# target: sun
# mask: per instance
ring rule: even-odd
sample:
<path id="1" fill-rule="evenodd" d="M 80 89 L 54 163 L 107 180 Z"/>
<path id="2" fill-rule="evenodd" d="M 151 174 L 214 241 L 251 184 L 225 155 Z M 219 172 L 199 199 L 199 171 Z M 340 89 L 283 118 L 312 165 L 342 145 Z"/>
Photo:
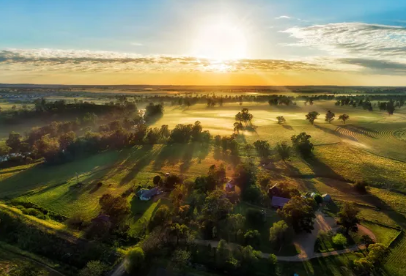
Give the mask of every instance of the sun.
<path id="1" fill-rule="evenodd" d="M 217 60 L 233 60 L 246 58 L 247 46 L 246 38 L 243 30 L 236 25 L 224 20 L 215 20 L 203 25 L 197 33 L 197 35 L 194 41 L 193 50 L 195 56 Z"/>

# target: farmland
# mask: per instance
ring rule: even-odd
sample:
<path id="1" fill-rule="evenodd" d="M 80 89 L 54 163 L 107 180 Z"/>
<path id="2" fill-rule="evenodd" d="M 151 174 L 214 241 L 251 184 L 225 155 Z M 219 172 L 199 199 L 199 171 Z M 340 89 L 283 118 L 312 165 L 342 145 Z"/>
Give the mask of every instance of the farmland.
<path id="1" fill-rule="evenodd" d="M 406 225 L 406 207 L 404 203 L 406 187 L 406 107 L 397 108 L 393 115 L 377 109 L 370 111 L 357 107 L 337 106 L 334 100 L 320 100 L 311 105 L 298 100 L 295 105 L 281 105 L 273 106 L 266 103 L 251 101 L 225 103 L 221 106 L 208 107 L 201 102 L 189 106 L 164 103 L 163 115 L 148 122 L 148 127 L 152 129 L 167 125 L 170 131 L 180 124 L 194 124 L 199 121 L 204 131 L 209 131 L 212 139 L 209 143 L 194 141 L 183 143 L 171 143 L 164 141 L 129 145 L 121 148 L 107 148 L 69 161 L 50 165 L 40 158 L 33 163 L 0 168 L 0 197 L 4 203 L 12 205 L 24 214 L 28 209 L 47 210 L 48 215 L 42 219 L 51 221 L 56 218 L 74 235 L 85 238 L 85 232 L 70 230 L 64 221 L 80 215 L 88 223 L 101 213 L 100 199 L 105 193 L 117 198 L 125 194 L 125 199 L 129 206 L 130 216 L 126 219 L 128 240 L 117 246 L 124 250 L 129 249 L 128 241 L 141 239 L 148 230 L 147 226 L 160 207 L 176 205 L 168 190 L 159 199 L 145 202 L 137 198 L 136 191 L 154 186 L 153 179 L 157 175 L 163 179 L 170 174 L 180 176 L 184 183 L 193 183 L 196 178 L 207 174 L 210 166 L 224 164 L 226 177 L 230 179 L 234 176 L 237 165 L 250 162 L 255 165 L 260 175 L 267 175 L 268 182 L 261 189 L 264 194 L 272 184 L 283 183 L 304 193 L 330 194 L 338 208 L 347 202 L 355 203 L 360 211 L 359 216 L 361 223 L 375 234 L 377 241 L 393 248 L 383 269 L 390 275 L 403 275 L 404 260 L 399 257 L 406 245 L 403 230 Z M 269 228 L 282 219 L 277 212 L 260 202 L 246 202 L 242 201 L 234 205 L 232 214 L 246 216 L 248 209 L 267 210 L 265 226 L 259 228 L 261 244 L 258 249 L 264 252 L 293 256 L 299 253 L 293 244 L 277 250 L 269 243 Z M 343 272 L 336 265 L 341 262 L 347 267 L 358 256 L 354 252 L 346 257 L 340 256 L 308 261 L 290 266 L 280 262 L 281 271 L 299 270 L 305 275 L 320 275 L 321 271 L 333 271 L 336 276 Z M 281 160 L 276 149 L 277 145 L 283 142 L 291 145 L 291 137 L 306 131 L 314 145 L 313 157 L 309 159 L 304 158 L 294 151 L 287 160 Z M 212 138 L 218 135 L 225 137 L 235 134 L 235 115 L 246 107 L 252 115 L 251 127 L 247 127 L 235 135 L 238 146 L 238 154 L 220 150 Z M 34 120 L 13 129 L 13 124 L 2 130 L 0 138 L 5 141 L 9 131 L 28 132 L 34 126 L 45 126 L 48 122 L 39 123 Z M 258 140 L 269 142 L 271 151 L 265 160 L 252 146 Z M 352 187 L 355 182 L 364 182 L 368 184 L 367 193 L 361 194 Z M 305 116 L 313 110 L 321 114 L 311 125 Z M 329 110 L 336 114 L 336 119 L 330 123 L 324 120 L 324 115 Z M 182 203 L 191 205 L 198 201 L 190 190 L 189 197 Z M 97 126 L 85 127 L 76 132 L 78 136 L 89 130 L 98 131 Z M 344 113 L 350 116 L 345 125 L 337 116 Z M 283 116 L 287 122 L 278 125 L 277 116 Z M 335 216 L 338 211 L 326 210 L 326 214 Z M 108 119 L 99 117 L 100 123 L 109 123 Z M 108 100 L 100 97 L 98 104 L 104 103 Z M 253 226 L 245 224 L 244 228 L 248 230 Z M 3 103 L 4 109 L 10 108 Z"/>

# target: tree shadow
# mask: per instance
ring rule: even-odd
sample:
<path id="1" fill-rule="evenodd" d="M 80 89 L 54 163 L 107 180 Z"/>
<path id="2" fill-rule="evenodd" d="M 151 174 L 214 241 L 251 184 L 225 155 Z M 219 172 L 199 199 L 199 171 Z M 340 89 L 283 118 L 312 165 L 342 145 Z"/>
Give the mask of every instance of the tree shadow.
<path id="1" fill-rule="evenodd" d="M 129 171 L 126 176 L 121 179 L 120 184 L 120 185 L 124 185 L 128 183 L 136 177 L 140 171 L 148 165 L 149 165 L 154 158 L 156 154 L 152 151 L 153 147 L 153 145 L 149 144 L 148 145 L 144 145 L 142 146 L 134 152 L 132 153 L 131 157 L 128 158 L 123 165 L 124 169 L 128 167 L 135 162 L 133 166 Z"/>
<path id="2" fill-rule="evenodd" d="M 294 130 L 292 129 L 294 128 L 289 125 L 285 124 L 281 124 L 282 127 L 288 130 Z"/>
<path id="3" fill-rule="evenodd" d="M 337 136 L 341 138 L 342 138 L 354 141 L 358 141 L 355 137 L 348 135 L 343 134 L 334 130 L 328 129 L 330 128 L 323 127 L 319 125 L 313 125 L 317 128 L 321 130 L 326 133 Z"/>

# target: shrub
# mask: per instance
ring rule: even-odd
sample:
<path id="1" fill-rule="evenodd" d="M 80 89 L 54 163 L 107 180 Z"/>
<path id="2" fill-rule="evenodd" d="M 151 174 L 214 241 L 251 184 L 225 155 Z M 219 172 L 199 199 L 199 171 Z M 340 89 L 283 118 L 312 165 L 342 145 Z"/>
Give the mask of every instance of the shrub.
<path id="1" fill-rule="evenodd" d="M 72 215 L 72 217 L 66 220 L 66 224 L 69 228 L 73 229 L 82 230 L 86 225 L 85 218 L 84 214 L 80 213 L 76 213 Z"/>
<path id="2" fill-rule="evenodd" d="M 143 269 L 144 265 L 145 257 L 144 251 L 140 247 L 136 247 L 128 252 L 125 262 L 125 269 L 127 273 L 131 274 L 135 274 Z"/>
<path id="3" fill-rule="evenodd" d="M 38 218 L 45 219 L 45 217 L 43 213 L 36 209 L 32 208 L 27 208 L 29 209 L 26 209 L 22 212 L 28 215 L 34 216 Z"/>
<path id="4" fill-rule="evenodd" d="M 347 241 L 346 237 L 342 234 L 339 233 L 335 235 L 332 239 L 333 243 L 336 245 L 343 247 L 346 245 L 347 245 Z"/>
<path id="5" fill-rule="evenodd" d="M 362 181 L 363 182 L 356 182 L 353 184 L 353 188 L 360 193 L 366 193 L 367 191 L 366 189 L 368 185 L 366 182 Z"/>
<path id="6" fill-rule="evenodd" d="M 99 261 L 89 261 L 86 266 L 86 267 L 81 270 L 80 269 L 79 276 L 100 276 L 109 268 L 105 264 Z"/>
<path id="7" fill-rule="evenodd" d="M 248 230 L 244 235 L 244 239 L 245 245 L 249 245 L 254 246 L 254 247 L 259 246 L 260 242 L 260 235 L 259 231 L 255 230 Z"/>

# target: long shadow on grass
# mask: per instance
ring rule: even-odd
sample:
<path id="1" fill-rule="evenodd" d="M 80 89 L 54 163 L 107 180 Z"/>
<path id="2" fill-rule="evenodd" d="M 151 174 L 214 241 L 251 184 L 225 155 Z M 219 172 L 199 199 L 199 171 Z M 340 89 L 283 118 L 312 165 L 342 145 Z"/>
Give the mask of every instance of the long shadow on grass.
<path id="1" fill-rule="evenodd" d="M 391 207 L 381 199 L 371 194 L 367 195 L 363 195 L 362 199 L 367 203 L 378 208 L 392 219 L 399 225 L 406 228 L 406 218 Z M 350 182 L 338 174 L 326 164 L 321 161 L 315 157 L 314 157 L 307 160 L 306 161 L 312 169 L 315 172 L 316 176 L 334 179 L 339 180 L 345 182 Z M 328 180 L 323 182 L 325 184 L 335 189 L 336 189 L 345 194 L 349 192 L 349 183 L 347 187 L 340 185 L 334 185 L 334 181 L 330 182 Z"/>
<path id="2" fill-rule="evenodd" d="M 354 137 L 340 133 L 334 130 L 332 130 L 328 128 L 318 125 L 314 125 L 315 127 L 316 128 L 321 130 L 326 133 L 337 136 L 341 138 L 347 139 L 350 140 L 355 141 L 357 142 L 358 140 Z"/>
<path id="3" fill-rule="evenodd" d="M 130 167 L 131 164 L 134 164 L 131 168 L 126 176 L 121 179 L 120 184 L 121 185 L 127 184 L 128 183 L 135 178 L 140 171 L 152 162 L 152 161 L 155 157 L 156 153 L 152 151 L 153 147 L 153 145 L 145 145 L 143 146 L 132 153 L 132 156 L 127 159 L 124 164 L 123 163 L 124 168 Z"/>
<path id="4" fill-rule="evenodd" d="M 164 146 L 156 157 L 154 162 L 153 169 L 157 171 L 161 169 L 166 165 L 173 166 L 180 163 L 180 172 L 183 173 L 189 170 L 190 166 L 194 163 L 193 159 L 196 158 L 200 161 L 206 158 L 210 150 L 210 145 L 208 144 L 193 142 L 195 143 L 183 144 L 168 144 Z"/>
<path id="5" fill-rule="evenodd" d="M 214 150 L 214 152 L 213 156 L 215 160 L 221 160 L 225 161 L 226 164 L 231 164 L 234 166 L 238 165 L 241 161 L 240 157 L 237 155 L 233 155 L 228 152 L 225 152 L 220 149 L 221 148 L 216 147 Z"/>

